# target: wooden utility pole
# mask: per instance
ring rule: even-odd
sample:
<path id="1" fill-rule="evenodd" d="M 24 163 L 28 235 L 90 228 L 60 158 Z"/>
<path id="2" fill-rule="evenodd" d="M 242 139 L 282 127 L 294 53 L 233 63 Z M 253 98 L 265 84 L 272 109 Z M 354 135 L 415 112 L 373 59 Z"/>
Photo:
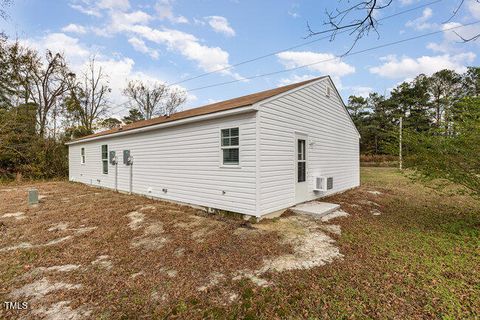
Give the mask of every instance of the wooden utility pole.
<path id="1" fill-rule="evenodd" d="M 399 122 L 399 169 L 402 170 L 403 168 L 402 148 L 402 137 L 403 121 L 403 117 L 400 117 Z"/>

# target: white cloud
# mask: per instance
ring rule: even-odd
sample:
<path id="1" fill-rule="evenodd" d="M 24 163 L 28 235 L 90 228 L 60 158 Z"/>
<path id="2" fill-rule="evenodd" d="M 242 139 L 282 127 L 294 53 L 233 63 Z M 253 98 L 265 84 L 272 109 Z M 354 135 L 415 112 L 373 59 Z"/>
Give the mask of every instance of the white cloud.
<path id="1" fill-rule="evenodd" d="M 464 49 L 464 45 L 460 36 L 466 39 L 472 38 L 480 34 L 480 25 L 472 25 L 464 26 L 460 23 L 456 22 L 450 22 L 442 25 L 443 35 L 443 40 L 438 43 L 433 42 L 428 44 L 427 48 L 435 52 L 450 53 L 459 53 Z M 452 28 L 456 28 L 455 30 L 451 30 Z"/>
<path id="2" fill-rule="evenodd" d="M 422 15 L 422 16 L 416 19 L 408 21 L 406 24 L 407 27 L 413 28 L 420 31 L 424 30 L 437 28 L 439 26 L 435 23 L 428 22 L 433 15 L 433 13 L 432 8 L 428 7 L 423 10 Z"/>
<path id="3" fill-rule="evenodd" d="M 228 62 L 229 56 L 228 52 L 225 51 L 218 47 L 211 47 L 201 44 L 197 38 L 191 34 L 176 30 L 164 28 L 161 30 L 155 29 L 145 26 L 136 25 L 134 26 L 127 26 L 127 30 L 134 33 L 143 38 L 152 42 L 165 45 L 171 50 L 178 52 L 188 59 L 197 62 L 199 67 L 205 71 L 212 71 L 228 67 L 230 66 Z M 241 77 L 227 70 L 222 73 L 231 75 L 237 78 L 242 78 Z"/>
<path id="4" fill-rule="evenodd" d="M 53 52 L 64 53 L 70 63 L 77 64 L 84 60 L 88 58 L 91 53 L 89 49 L 79 43 L 79 39 L 71 37 L 63 33 L 51 33 L 41 38 L 35 39 L 30 39 L 22 40 L 26 45 L 35 48 L 43 56 L 47 49 Z"/>
<path id="5" fill-rule="evenodd" d="M 393 79 L 408 78 L 412 78 L 421 73 L 430 75 L 437 71 L 444 69 L 451 69 L 461 73 L 466 71 L 466 65 L 473 62 L 476 56 L 473 52 L 467 52 L 454 55 L 446 54 L 435 56 L 424 56 L 417 58 L 412 58 L 404 56 L 400 59 L 393 55 L 384 58 L 385 63 L 379 66 L 373 67 L 368 70 L 372 73 L 384 77 Z"/>
<path id="6" fill-rule="evenodd" d="M 285 51 L 287 52 L 282 52 L 276 55 L 282 64 L 287 68 L 292 68 L 309 65 L 306 69 L 319 72 L 323 75 L 329 75 L 338 79 L 341 77 L 355 72 L 355 67 L 344 62 L 339 58 L 329 53 L 321 53 L 306 51 L 301 52 L 299 51 Z"/>
<path id="7" fill-rule="evenodd" d="M 458 35 L 466 39 L 472 38 L 480 33 L 480 26 L 477 24 L 460 27 L 462 24 L 457 22 L 450 22 L 452 23 L 447 23 L 443 25 L 444 35 L 445 40 L 452 42 L 457 42 L 461 40 Z M 447 30 L 456 27 L 460 28 L 453 30 Z"/>
<path id="8" fill-rule="evenodd" d="M 153 17 L 146 13 L 142 11 L 136 11 L 129 13 L 120 12 L 116 11 L 111 13 L 111 21 L 106 30 L 111 33 L 116 33 L 114 32 L 122 31 L 126 26 L 133 25 L 145 25 L 149 23 L 153 18 Z"/>
<path id="9" fill-rule="evenodd" d="M 298 12 L 299 4 L 297 3 L 295 3 L 291 5 L 290 10 L 287 11 L 288 15 L 289 15 L 294 18 L 299 18 L 300 16 L 300 14 Z"/>
<path id="10" fill-rule="evenodd" d="M 98 17 L 102 17 L 102 10 L 119 11 L 125 11 L 129 9 L 130 5 L 129 0 L 99 0 L 101 1 L 93 0 L 74 0 L 70 3 L 70 7 L 78 11 L 88 15 Z"/>
<path id="11" fill-rule="evenodd" d="M 128 41 L 133 47 L 135 50 L 143 53 L 147 54 L 154 59 L 158 59 L 159 55 L 158 51 L 154 49 L 149 48 L 145 43 L 144 41 L 138 38 L 134 37 L 133 37 L 128 40 Z"/>
<path id="12" fill-rule="evenodd" d="M 354 86 L 350 87 L 346 87 L 343 89 L 350 90 L 352 95 L 364 97 L 364 98 L 368 97 L 371 92 L 374 92 L 374 90 L 372 87 L 364 86 Z"/>
<path id="13" fill-rule="evenodd" d="M 129 8 L 129 2 L 122 0 L 117 3 L 113 0 L 102 0 L 100 3 L 92 4 L 91 0 L 78 0 L 83 4 L 105 9 L 109 9 L 108 15 L 109 19 L 103 28 L 93 27 L 89 28 L 97 35 L 102 36 L 112 36 L 118 34 L 125 34 L 129 40 L 134 49 L 148 54 L 154 58 L 158 57 L 158 52 L 150 48 L 149 42 L 165 45 L 168 50 L 178 52 L 189 60 L 196 62 L 198 67 L 205 71 L 214 71 L 230 67 L 229 60 L 229 53 L 219 47 L 206 45 L 193 35 L 188 33 L 177 30 L 164 27 L 156 28 L 149 27 L 149 23 L 156 18 L 163 20 L 168 20 L 175 23 L 179 23 L 188 22 L 183 17 L 174 15 L 172 7 L 173 0 L 159 0 L 156 2 L 155 9 L 157 13 L 156 17 L 150 15 L 143 11 L 123 11 Z M 213 16 L 209 18 L 209 23 L 220 32 L 230 35 L 234 35 L 234 30 L 228 25 L 228 21 L 222 17 Z M 222 70 L 222 74 L 229 75 L 237 79 L 243 79 L 240 75 L 229 70 Z"/>
<path id="14" fill-rule="evenodd" d="M 173 0 L 158 0 L 156 4 L 155 5 L 155 9 L 160 20 L 168 20 L 173 23 L 175 23 L 184 24 L 189 22 L 187 18 L 183 16 L 176 16 L 173 11 Z"/>
<path id="15" fill-rule="evenodd" d="M 480 19 L 480 4 L 478 1 L 474 0 L 468 0 L 467 3 L 467 7 L 469 11 L 470 14 L 476 19 Z"/>
<path id="16" fill-rule="evenodd" d="M 219 16 L 209 16 L 204 18 L 206 19 L 206 20 L 211 27 L 215 32 L 224 34 L 225 35 L 230 37 L 235 36 L 235 32 L 233 28 L 230 26 L 228 21 L 225 17 Z"/>
<path id="17" fill-rule="evenodd" d="M 418 2 L 418 0 L 400 0 L 400 4 L 403 6 L 410 5 L 416 2 Z"/>
<path id="18" fill-rule="evenodd" d="M 103 9 L 116 10 L 125 11 L 129 9 L 130 7 L 129 0 L 99 0 L 97 4 L 98 8 Z"/>
<path id="19" fill-rule="evenodd" d="M 307 74 L 303 75 L 293 75 L 289 77 L 285 78 L 281 78 L 278 82 L 278 87 L 287 85 L 304 81 L 309 80 L 316 77 L 315 75 Z"/>
<path id="20" fill-rule="evenodd" d="M 74 4 L 70 4 L 70 7 L 80 12 L 88 15 L 97 17 L 101 17 L 102 15 L 98 9 L 97 8 L 93 8 L 86 5 Z"/>
<path id="21" fill-rule="evenodd" d="M 81 34 L 85 34 L 86 32 L 86 28 L 80 25 L 74 24 L 73 23 L 66 26 L 61 29 L 64 32 L 74 33 Z"/>

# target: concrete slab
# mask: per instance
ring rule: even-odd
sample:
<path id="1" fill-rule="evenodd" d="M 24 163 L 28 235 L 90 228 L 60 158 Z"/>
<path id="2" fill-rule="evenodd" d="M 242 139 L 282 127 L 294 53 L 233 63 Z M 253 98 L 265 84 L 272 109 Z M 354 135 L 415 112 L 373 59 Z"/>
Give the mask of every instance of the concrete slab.
<path id="1" fill-rule="evenodd" d="M 339 209 L 340 205 L 336 204 L 316 201 L 300 204 L 290 209 L 294 212 L 298 214 L 304 214 L 311 215 L 315 217 L 319 218 L 335 211 Z"/>

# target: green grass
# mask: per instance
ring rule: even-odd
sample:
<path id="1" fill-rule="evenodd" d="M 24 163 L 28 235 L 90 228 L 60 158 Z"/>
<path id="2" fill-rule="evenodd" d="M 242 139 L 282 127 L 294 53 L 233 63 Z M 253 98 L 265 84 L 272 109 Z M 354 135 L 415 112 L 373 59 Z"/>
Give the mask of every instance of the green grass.
<path id="1" fill-rule="evenodd" d="M 231 310 L 225 310 L 225 317 L 268 318 L 276 317 L 285 318 L 412 318 L 471 319 L 480 317 L 480 201 L 459 191 L 433 189 L 412 181 L 394 168 L 363 168 L 362 173 L 362 188 L 332 197 L 330 201 L 341 201 L 348 204 L 367 198 L 380 204 L 381 216 L 374 216 L 364 209 L 353 212 L 351 217 L 337 221 L 342 227 L 342 235 L 338 240 L 344 259 L 335 263 L 314 269 L 271 275 L 277 286 L 267 291 L 254 289 L 254 293 L 244 297 L 244 303 Z M 365 192 L 367 190 L 381 190 L 383 194 L 376 197 Z"/>

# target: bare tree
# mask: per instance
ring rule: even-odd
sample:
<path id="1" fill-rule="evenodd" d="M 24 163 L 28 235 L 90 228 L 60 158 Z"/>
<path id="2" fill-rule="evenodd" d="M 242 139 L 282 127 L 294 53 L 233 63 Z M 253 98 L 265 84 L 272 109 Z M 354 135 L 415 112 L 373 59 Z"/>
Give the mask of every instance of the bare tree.
<path id="1" fill-rule="evenodd" d="M 330 36 L 330 40 L 333 41 L 339 32 L 348 32 L 353 38 L 353 42 L 351 47 L 346 53 L 350 52 L 359 40 L 365 36 L 368 36 L 371 32 L 375 32 L 379 36 L 378 28 L 379 22 L 376 18 L 377 13 L 389 7 L 393 2 L 393 0 L 359 0 L 349 1 L 339 0 L 339 3 L 346 2 L 348 6 L 341 8 L 339 7 L 332 11 L 325 11 L 327 19 L 323 24 L 327 27 L 323 30 L 316 31 L 312 29 L 309 23 L 307 23 L 308 34 L 307 37 L 318 36 L 316 35 L 326 34 Z M 463 5 L 465 0 L 459 0 L 457 5 L 446 22 L 449 21 L 455 17 Z M 474 41 L 480 37 L 480 34 L 469 38 L 462 37 L 456 34 L 464 42 Z M 480 4 L 480 0 L 475 1 Z"/>
<path id="2" fill-rule="evenodd" d="M 28 56 L 28 60 L 24 69 L 19 71 L 21 75 L 23 87 L 25 88 L 24 95 L 25 102 L 32 102 L 36 104 L 37 108 L 37 122 L 39 135 L 44 136 L 46 131 L 46 127 L 48 123 L 48 118 L 51 112 L 63 98 L 66 92 L 70 90 L 74 82 L 75 76 L 68 68 L 63 54 L 58 53 L 54 54 L 47 50 L 45 63 L 42 63 L 34 51 Z"/>
<path id="3" fill-rule="evenodd" d="M 153 117 L 163 115 L 169 115 L 175 112 L 180 105 L 186 102 L 186 93 L 182 90 L 171 88 L 163 84 L 157 83 L 151 86 L 146 85 L 142 81 L 139 80 L 135 81 L 130 81 L 125 89 L 124 88 L 123 94 L 129 98 L 133 108 L 138 109 L 145 119 L 150 119 Z"/>
<path id="4" fill-rule="evenodd" d="M 386 8 L 392 4 L 393 0 L 384 1 L 376 0 L 357 0 L 352 3 L 349 0 L 347 8 L 337 8 L 333 11 L 325 11 L 328 20 L 324 22 L 324 25 L 328 26 L 326 30 L 316 31 L 313 30 L 307 22 L 308 33 L 308 37 L 324 34 L 330 34 L 330 39 L 332 42 L 340 31 L 348 31 L 350 35 L 354 35 L 354 40 L 352 46 L 347 52 L 348 53 L 362 37 L 369 35 L 369 33 L 373 31 L 377 33 L 378 21 L 375 17 L 376 13 Z M 355 17 L 348 21 L 351 16 Z"/>
<path id="5" fill-rule="evenodd" d="M 4 19 L 5 20 L 7 19 L 8 15 L 5 9 L 7 7 L 12 4 L 12 0 L 0 0 L 0 18 Z"/>
<path id="6" fill-rule="evenodd" d="M 72 89 L 69 106 L 67 106 L 68 110 L 78 121 L 79 125 L 83 127 L 88 132 L 92 132 L 96 121 L 106 114 L 108 105 L 108 94 L 112 91 L 108 84 L 108 80 L 106 75 L 103 71 L 102 67 L 97 67 L 95 63 L 95 59 L 94 57 L 90 59 L 87 69 L 83 73 L 80 79 Z"/>

